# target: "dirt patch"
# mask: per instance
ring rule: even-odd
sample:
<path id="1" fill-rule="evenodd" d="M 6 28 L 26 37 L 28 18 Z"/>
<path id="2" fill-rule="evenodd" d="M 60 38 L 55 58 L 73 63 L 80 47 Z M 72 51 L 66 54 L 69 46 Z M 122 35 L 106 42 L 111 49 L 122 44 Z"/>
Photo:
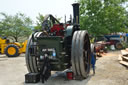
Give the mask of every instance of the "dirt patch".
<path id="1" fill-rule="evenodd" d="M 0 85 L 127 85 L 128 83 L 128 69 L 127 69 L 118 62 L 118 54 L 120 54 L 120 51 L 112 51 L 114 52 L 110 52 L 106 54 L 105 53 L 103 57 L 99 58 L 98 59 L 96 63 L 96 73 L 93 77 L 92 72 L 92 70 L 91 69 L 90 76 L 86 79 L 81 81 L 75 80 L 67 80 L 65 75 L 65 71 L 61 72 L 56 72 L 58 73 L 52 72 L 53 74 L 48 80 L 48 81 L 43 84 L 42 83 L 32 84 L 25 84 L 24 81 L 24 76 L 27 72 L 27 70 L 25 60 L 24 54 L 23 54 L 18 57 L 13 58 L 9 58 L 4 55 L 0 55 Z"/>

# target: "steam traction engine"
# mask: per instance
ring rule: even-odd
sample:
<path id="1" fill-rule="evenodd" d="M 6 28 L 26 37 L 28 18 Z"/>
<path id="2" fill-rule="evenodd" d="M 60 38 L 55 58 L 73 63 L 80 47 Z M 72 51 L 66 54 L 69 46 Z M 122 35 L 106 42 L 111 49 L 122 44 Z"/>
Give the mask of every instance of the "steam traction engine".
<path id="1" fill-rule="evenodd" d="M 79 19 L 79 3 L 74 3 L 73 6 L 73 15 L 74 15 L 73 19 L 66 23 L 61 23 L 51 15 L 46 15 L 42 24 L 42 31 L 33 33 L 29 38 L 27 45 L 26 56 L 26 62 L 29 73 L 33 73 L 32 74 L 36 73 L 41 76 L 42 79 L 47 80 L 49 77 L 51 73 L 51 71 L 61 71 L 66 69 L 71 68 L 74 74 L 75 78 L 81 78 L 83 79 L 87 77 L 90 71 L 90 42 L 88 32 L 85 30 L 80 30 Z"/>

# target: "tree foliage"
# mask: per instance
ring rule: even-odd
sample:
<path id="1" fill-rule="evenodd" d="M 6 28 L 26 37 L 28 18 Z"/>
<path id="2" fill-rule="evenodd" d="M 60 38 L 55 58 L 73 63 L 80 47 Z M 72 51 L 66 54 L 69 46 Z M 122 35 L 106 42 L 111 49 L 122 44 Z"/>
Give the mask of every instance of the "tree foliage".
<path id="1" fill-rule="evenodd" d="M 27 37 L 31 34 L 32 30 L 31 28 L 32 24 L 32 20 L 28 17 L 21 13 L 17 13 L 16 15 L 12 16 L 13 15 L 8 15 L 5 13 L 0 13 L 1 16 L 0 21 L 0 32 L 1 34 L 0 35 L 8 37 L 9 36 L 13 37 L 15 40 L 15 41 L 19 41 L 17 40 L 22 37 L 23 39 L 23 37 Z"/>
<path id="2" fill-rule="evenodd" d="M 107 34 L 115 32 L 120 32 L 124 30 L 126 27 L 127 29 L 126 23 L 128 23 L 128 22 L 126 22 L 128 19 L 128 17 L 126 15 L 126 9 L 121 5 L 126 2 L 128 1 L 126 0 L 81 0 L 77 1 L 80 3 L 80 24 L 82 29 L 86 29 L 87 30 L 93 35 L 100 35 Z"/>
<path id="3" fill-rule="evenodd" d="M 41 30 L 42 26 L 42 23 L 44 19 L 44 16 L 43 15 L 39 13 L 39 15 L 35 18 L 37 19 L 36 23 L 35 30 Z"/>

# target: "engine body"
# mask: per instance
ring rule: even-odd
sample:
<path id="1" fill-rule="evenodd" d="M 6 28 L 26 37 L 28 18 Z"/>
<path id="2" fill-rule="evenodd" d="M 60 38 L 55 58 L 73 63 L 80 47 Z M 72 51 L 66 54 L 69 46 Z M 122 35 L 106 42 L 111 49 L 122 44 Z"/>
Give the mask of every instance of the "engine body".
<path id="1" fill-rule="evenodd" d="M 73 5 L 73 9 L 74 15 L 73 20 L 71 20 L 66 23 L 61 23 L 55 18 L 51 15 L 46 15 L 42 24 L 42 31 L 38 32 L 34 32 L 30 37 L 28 41 L 27 47 L 26 58 L 27 67 L 29 72 L 32 73 L 39 73 L 44 76 L 43 77 L 47 79 L 48 78 L 51 71 L 61 71 L 66 69 L 71 68 L 74 73 L 75 76 L 79 76 L 80 77 L 85 78 L 88 76 L 90 69 L 90 57 L 91 59 L 90 52 L 90 42 L 88 32 L 83 30 L 82 31 L 80 30 L 79 19 L 79 3 L 74 3 Z"/>

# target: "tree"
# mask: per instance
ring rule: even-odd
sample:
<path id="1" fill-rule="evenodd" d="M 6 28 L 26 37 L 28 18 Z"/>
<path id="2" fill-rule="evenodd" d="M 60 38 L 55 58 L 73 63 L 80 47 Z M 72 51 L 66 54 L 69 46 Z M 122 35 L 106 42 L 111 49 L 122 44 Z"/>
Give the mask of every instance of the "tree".
<path id="1" fill-rule="evenodd" d="M 6 37 L 10 36 L 14 38 L 17 43 L 18 39 L 22 37 L 23 39 L 23 37 L 27 37 L 31 34 L 32 30 L 31 28 L 32 24 L 32 20 L 28 17 L 21 13 L 17 13 L 16 15 L 12 16 L 13 15 L 8 15 L 4 13 L 0 13 L 0 14 L 3 18 L 0 19 L 0 30 L 2 31 L 0 31 L 2 34 L 2 36 L 8 36 Z"/>
<path id="2" fill-rule="evenodd" d="M 80 22 L 81 28 L 88 30 L 90 34 L 95 35 L 95 36 L 98 35 L 108 34 L 110 33 L 123 31 L 126 27 L 125 24 L 124 24 L 127 18 L 126 15 L 126 9 L 121 5 L 127 1 L 128 0 L 80 0 L 78 1 L 80 4 Z"/>
<path id="3" fill-rule="evenodd" d="M 37 19 L 36 23 L 35 30 L 41 30 L 42 26 L 42 23 L 44 19 L 44 16 L 43 15 L 39 13 L 39 15 L 35 18 Z"/>

